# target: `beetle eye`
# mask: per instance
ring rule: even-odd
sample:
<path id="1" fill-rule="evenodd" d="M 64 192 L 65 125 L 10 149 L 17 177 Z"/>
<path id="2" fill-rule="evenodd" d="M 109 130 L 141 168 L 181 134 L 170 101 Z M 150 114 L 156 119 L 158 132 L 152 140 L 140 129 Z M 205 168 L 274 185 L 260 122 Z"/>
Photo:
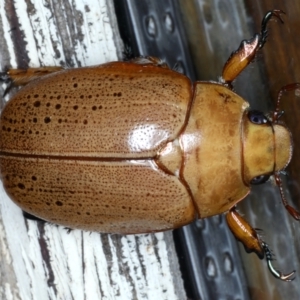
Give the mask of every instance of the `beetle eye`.
<path id="1" fill-rule="evenodd" d="M 255 124 L 262 125 L 260 124 L 265 124 L 269 122 L 265 115 L 262 112 L 254 110 L 253 111 L 249 111 L 248 113 L 248 117 L 251 122 Z"/>
<path id="2" fill-rule="evenodd" d="M 250 184 L 256 185 L 265 183 L 270 177 L 270 175 L 261 175 L 254 177 L 250 182 Z"/>

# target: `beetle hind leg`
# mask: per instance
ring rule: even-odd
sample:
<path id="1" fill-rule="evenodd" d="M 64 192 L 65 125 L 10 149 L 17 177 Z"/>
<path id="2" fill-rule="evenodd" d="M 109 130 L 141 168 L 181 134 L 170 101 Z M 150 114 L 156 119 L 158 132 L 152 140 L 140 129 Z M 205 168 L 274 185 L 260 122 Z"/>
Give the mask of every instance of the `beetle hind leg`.
<path id="1" fill-rule="evenodd" d="M 259 50 L 263 47 L 266 41 L 268 34 L 267 25 L 270 20 L 274 17 L 278 19 L 283 23 L 281 16 L 284 12 L 280 10 L 274 9 L 274 10 L 267 12 L 262 21 L 261 27 L 261 31 L 259 34 L 255 34 L 251 39 L 242 41 L 238 49 L 232 53 L 227 61 L 224 66 L 222 74 L 221 82 L 228 86 L 228 87 L 232 88 L 232 82 L 249 64 L 254 59 L 257 52 Z"/>
<path id="2" fill-rule="evenodd" d="M 42 77 L 51 73 L 57 72 L 63 70 L 63 67 L 59 66 L 49 66 L 45 67 L 36 68 L 20 69 L 9 69 L 3 72 L 0 72 L 0 81 L 4 82 L 9 84 L 8 89 L 9 89 L 14 86 L 23 86 L 36 79 Z"/>
<path id="3" fill-rule="evenodd" d="M 36 79 L 42 77 L 51 73 L 57 72 L 64 69 L 62 68 L 64 67 L 56 66 L 50 66 L 46 67 L 35 68 L 21 69 L 9 69 L 3 72 L 0 72 L 0 83 L 1 81 L 7 84 L 7 86 L 2 96 L 4 97 L 10 90 L 12 88 L 18 86 L 23 86 Z"/>
<path id="4" fill-rule="evenodd" d="M 290 281 L 294 279 L 295 270 L 288 274 L 284 274 L 274 268 L 272 264 L 273 258 L 274 257 L 271 251 L 268 246 L 265 242 L 261 240 L 256 230 L 249 225 L 236 211 L 233 207 L 226 216 L 226 219 L 229 227 L 236 239 L 240 241 L 244 246 L 247 252 L 254 252 L 258 255 L 260 259 L 266 258 L 269 270 L 273 276 L 284 281 Z"/>

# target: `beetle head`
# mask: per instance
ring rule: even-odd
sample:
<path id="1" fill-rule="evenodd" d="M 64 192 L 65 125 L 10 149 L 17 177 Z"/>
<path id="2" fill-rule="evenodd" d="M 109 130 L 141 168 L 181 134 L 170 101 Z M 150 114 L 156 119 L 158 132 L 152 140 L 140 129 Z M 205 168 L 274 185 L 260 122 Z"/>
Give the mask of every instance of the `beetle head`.
<path id="1" fill-rule="evenodd" d="M 244 170 L 243 175 L 245 184 L 248 185 L 252 183 L 254 184 L 261 183 L 267 180 L 269 176 L 281 171 L 287 166 L 291 159 L 292 153 L 292 141 L 290 132 L 284 125 L 276 123 L 267 119 L 261 112 L 255 111 L 250 111 L 244 115 L 243 126 L 243 154 Z"/>
<path id="2" fill-rule="evenodd" d="M 300 213 L 288 204 L 284 194 L 282 182 L 280 176 L 280 172 L 287 166 L 291 159 L 292 153 L 292 141 L 291 134 L 285 126 L 279 123 L 279 118 L 283 115 L 283 111 L 279 110 L 281 97 L 284 92 L 295 91 L 300 89 L 300 83 L 292 83 L 281 88 L 278 94 L 276 106 L 271 120 L 269 120 L 261 113 L 256 111 L 248 112 L 248 120 L 244 115 L 243 157 L 244 167 L 243 178 L 246 185 L 250 183 L 255 184 L 263 183 L 268 179 L 270 175 L 274 175 L 275 181 L 279 189 L 283 205 L 295 220 L 300 220 Z M 263 144 L 256 144 L 260 142 Z"/>

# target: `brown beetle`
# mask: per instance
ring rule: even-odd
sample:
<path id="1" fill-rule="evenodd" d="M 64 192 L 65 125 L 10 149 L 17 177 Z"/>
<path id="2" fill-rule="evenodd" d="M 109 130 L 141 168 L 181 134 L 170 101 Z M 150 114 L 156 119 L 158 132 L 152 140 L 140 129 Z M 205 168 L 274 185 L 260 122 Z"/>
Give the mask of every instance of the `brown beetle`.
<path id="1" fill-rule="evenodd" d="M 247 250 L 256 252 L 260 258 L 266 256 L 269 268 L 274 276 L 283 280 L 291 280 L 295 272 L 285 275 L 275 270 L 271 264 L 272 256 L 268 247 L 260 238 L 255 231 L 235 210 L 235 205 L 249 193 L 251 184 L 263 183 L 270 175 L 274 175 L 282 196 L 284 205 L 295 218 L 299 220 L 299 214 L 287 204 L 282 191 L 279 174 L 289 163 L 292 153 L 291 135 L 284 125 L 278 123 L 280 94 L 276 109 L 271 119 L 256 111 L 250 111 L 248 103 L 232 91 L 232 82 L 252 60 L 265 43 L 267 35 L 266 26 L 272 15 L 281 20 L 281 10 L 274 10 L 267 13 L 263 20 L 261 32 L 248 41 L 243 41 L 238 50 L 231 55 L 224 67 L 221 82 L 197 82 L 193 84 L 187 77 L 172 70 L 155 58 L 137 59 L 131 62 L 113 62 L 98 66 L 75 69 L 63 69 L 59 67 L 51 67 L 23 70 L 10 70 L 2 74 L 2 79 L 9 79 L 16 85 L 26 85 L 11 99 L 2 112 L 0 122 L 0 162 L 1 178 L 8 195 L 25 211 L 42 219 L 72 228 L 103 232 L 127 234 L 161 231 L 176 228 L 187 224 L 198 218 L 203 218 L 227 212 L 227 221 L 233 233 L 245 246 Z M 283 87 L 281 92 L 298 88 L 298 83 Z"/>

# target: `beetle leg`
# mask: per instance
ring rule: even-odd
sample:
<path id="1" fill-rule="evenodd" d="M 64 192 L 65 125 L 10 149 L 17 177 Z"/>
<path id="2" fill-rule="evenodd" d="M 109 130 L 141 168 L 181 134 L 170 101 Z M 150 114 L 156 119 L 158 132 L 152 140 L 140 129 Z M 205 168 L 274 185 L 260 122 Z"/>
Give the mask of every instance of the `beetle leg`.
<path id="1" fill-rule="evenodd" d="M 266 257 L 268 267 L 271 273 L 274 277 L 288 282 L 291 281 L 295 279 L 294 274 L 295 274 L 295 270 L 291 272 L 288 274 L 284 274 L 281 272 L 275 269 L 272 264 L 273 258 L 272 252 L 271 251 L 268 246 L 265 242 L 262 242 L 262 246 L 264 250 Z"/>
<path id="2" fill-rule="evenodd" d="M 296 96 L 296 94 L 299 94 L 300 88 L 300 84 L 299 82 L 295 82 L 284 86 L 279 90 L 277 98 L 275 110 L 274 110 L 272 119 L 272 123 L 278 123 L 279 119 L 280 119 L 284 112 L 285 111 L 280 110 L 280 106 L 281 100 L 283 93 L 288 92 L 294 91 Z"/>
<path id="3" fill-rule="evenodd" d="M 295 271 L 293 271 L 288 274 L 284 274 L 274 268 L 272 264 L 273 256 L 271 251 L 266 243 L 259 238 L 257 231 L 253 228 L 236 212 L 235 208 L 233 208 L 226 214 L 226 219 L 229 227 L 236 239 L 240 241 L 244 246 L 247 252 L 254 252 L 258 255 L 261 260 L 266 256 L 268 267 L 273 276 L 284 281 L 292 281 L 294 278 Z"/>
<path id="4" fill-rule="evenodd" d="M 169 69 L 170 69 L 166 62 L 165 62 L 161 59 L 156 57 L 150 56 L 142 56 L 135 58 L 130 61 L 137 64 L 150 64 L 164 68 Z"/>
<path id="5" fill-rule="evenodd" d="M 231 87 L 232 82 L 248 65 L 254 58 L 258 50 L 260 50 L 264 45 L 266 41 L 268 34 L 267 25 L 271 18 L 275 17 L 283 23 L 281 16 L 284 12 L 280 10 L 275 9 L 266 13 L 262 21 L 261 27 L 261 31 L 259 34 L 255 34 L 251 39 L 242 41 L 238 49 L 232 53 L 227 61 L 224 66 L 222 74 L 221 82 Z"/>
<path id="6" fill-rule="evenodd" d="M 249 223 L 248 223 L 236 212 L 235 208 L 233 208 L 227 213 L 226 217 L 227 223 L 234 236 L 244 245 L 246 251 L 249 252 L 254 252 L 258 255 L 260 259 L 264 259 L 264 250 L 262 246 L 262 243 L 255 229 L 251 227 Z"/>
<path id="7" fill-rule="evenodd" d="M 0 73 L 0 81 L 11 84 L 10 87 L 13 86 L 21 86 L 25 85 L 30 82 L 45 75 L 63 70 L 63 67 L 57 66 L 52 66 L 48 67 L 33 68 L 23 69 L 8 69 L 7 71 L 3 72 Z"/>
<path id="8" fill-rule="evenodd" d="M 5 72 L 0 73 L 0 80 L 4 82 L 12 82 L 14 86 L 21 86 L 25 85 L 31 81 L 41 77 L 45 75 L 63 70 L 63 67 L 59 66 L 50 66 L 46 67 L 35 68 L 21 69 L 9 69 Z"/>
<path id="9" fill-rule="evenodd" d="M 4 92 L 3 97 L 7 94 L 12 87 L 17 86 L 23 86 L 32 81 L 45 75 L 63 70 L 63 68 L 58 66 L 54 66 L 50 67 L 31 68 L 25 69 L 8 69 L 8 70 L 4 72 L 0 72 L 0 81 L 4 82 L 8 84 L 7 87 Z"/>

